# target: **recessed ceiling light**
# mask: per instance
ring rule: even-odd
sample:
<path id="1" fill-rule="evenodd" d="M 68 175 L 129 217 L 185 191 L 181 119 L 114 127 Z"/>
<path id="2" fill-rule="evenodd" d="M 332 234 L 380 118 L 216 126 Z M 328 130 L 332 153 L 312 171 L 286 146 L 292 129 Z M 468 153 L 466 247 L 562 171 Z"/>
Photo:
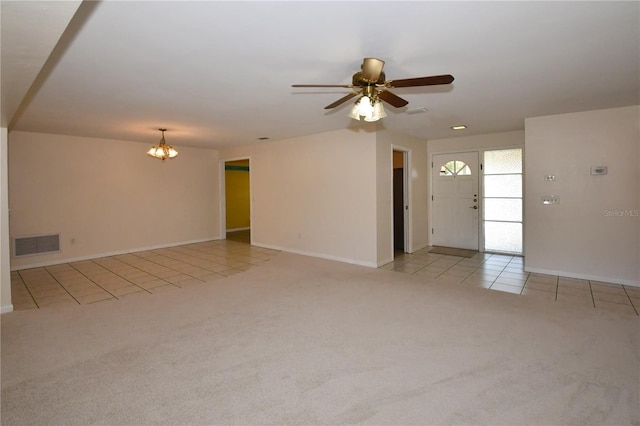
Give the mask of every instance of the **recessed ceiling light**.
<path id="1" fill-rule="evenodd" d="M 268 140 L 270 139 L 270 137 L 263 136 L 263 137 L 256 138 L 259 140 L 263 140 L 261 141 Z"/>
<path id="2" fill-rule="evenodd" d="M 465 125 L 456 125 L 451 127 L 452 130 L 463 130 L 467 128 L 467 126 Z"/>

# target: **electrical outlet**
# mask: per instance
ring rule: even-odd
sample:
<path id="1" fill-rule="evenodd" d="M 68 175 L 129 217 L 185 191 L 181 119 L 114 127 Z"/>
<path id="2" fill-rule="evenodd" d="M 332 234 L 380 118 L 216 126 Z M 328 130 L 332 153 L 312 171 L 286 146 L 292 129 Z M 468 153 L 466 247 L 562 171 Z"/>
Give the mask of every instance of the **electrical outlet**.
<path id="1" fill-rule="evenodd" d="M 559 196 L 553 195 L 546 195 L 541 197 L 541 203 L 544 205 L 552 205 L 559 204 Z"/>
<path id="2" fill-rule="evenodd" d="M 556 180 L 556 176 L 554 175 L 546 175 L 544 179 L 546 181 L 554 181 Z"/>

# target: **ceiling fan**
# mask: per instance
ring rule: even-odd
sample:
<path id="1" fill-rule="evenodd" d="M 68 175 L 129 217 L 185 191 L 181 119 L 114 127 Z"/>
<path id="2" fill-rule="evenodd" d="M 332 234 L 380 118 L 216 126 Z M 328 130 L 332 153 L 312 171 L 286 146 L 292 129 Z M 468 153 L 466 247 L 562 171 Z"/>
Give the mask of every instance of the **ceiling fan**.
<path id="1" fill-rule="evenodd" d="M 353 75 L 351 84 L 293 84 L 293 88 L 316 87 L 333 87 L 350 88 L 354 91 L 328 105 L 323 109 L 332 109 L 361 94 L 363 95 L 356 105 L 363 104 L 365 108 L 364 112 L 373 111 L 377 106 L 385 117 L 380 101 L 384 101 L 397 108 L 407 105 L 408 101 L 394 94 L 386 89 L 396 88 L 450 84 L 455 79 L 451 74 L 394 80 L 387 80 L 383 71 L 384 61 L 376 58 L 364 58 L 361 70 Z M 381 117 L 373 119 L 367 119 L 367 114 L 360 114 L 356 111 L 352 111 L 350 117 L 357 119 L 361 116 L 365 116 L 365 121 L 374 121 Z M 363 102 L 365 96 L 369 102 Z"/>

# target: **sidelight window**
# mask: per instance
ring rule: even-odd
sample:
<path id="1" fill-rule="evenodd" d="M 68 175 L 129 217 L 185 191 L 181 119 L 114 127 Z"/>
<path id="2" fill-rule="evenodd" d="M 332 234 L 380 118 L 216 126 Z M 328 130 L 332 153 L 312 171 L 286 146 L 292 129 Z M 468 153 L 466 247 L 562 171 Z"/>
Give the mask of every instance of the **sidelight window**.
<path id="1" fill-rule="evenodd" d="M 484 250 L 489 251 L 522 254 L 523 240 L 523 196 L 522 183 L 523 171 L 522 149 L 509 149 L 505 150 L 484 151 L 484 181 L 483 214 L 484 236 Z"/>

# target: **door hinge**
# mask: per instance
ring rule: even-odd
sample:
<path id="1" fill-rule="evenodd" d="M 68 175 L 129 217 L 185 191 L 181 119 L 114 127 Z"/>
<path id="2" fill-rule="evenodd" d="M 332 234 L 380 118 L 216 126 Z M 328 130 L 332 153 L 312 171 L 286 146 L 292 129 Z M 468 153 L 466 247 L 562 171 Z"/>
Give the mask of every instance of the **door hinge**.
<path id="1" fill-rule="evenodd" d="M 432 227 L 432 236 L 434 233 L 434 229 Z"/>
<path id="2" fill-rule="evenodd" d="M 480 169 L 483 170 L 483 165 L 484 164 L 480 163 Z"/>
<path id="3" fill-rule="evenodd" d="M 434 163 L 432 161 L 431 165 L 433 169 L 434 166 Z"/>
<path id="4" fill-rule="evenodd" d="M 434 200 L 434 196 L 432 194 L 431 198 L 433 202 Z"/>

